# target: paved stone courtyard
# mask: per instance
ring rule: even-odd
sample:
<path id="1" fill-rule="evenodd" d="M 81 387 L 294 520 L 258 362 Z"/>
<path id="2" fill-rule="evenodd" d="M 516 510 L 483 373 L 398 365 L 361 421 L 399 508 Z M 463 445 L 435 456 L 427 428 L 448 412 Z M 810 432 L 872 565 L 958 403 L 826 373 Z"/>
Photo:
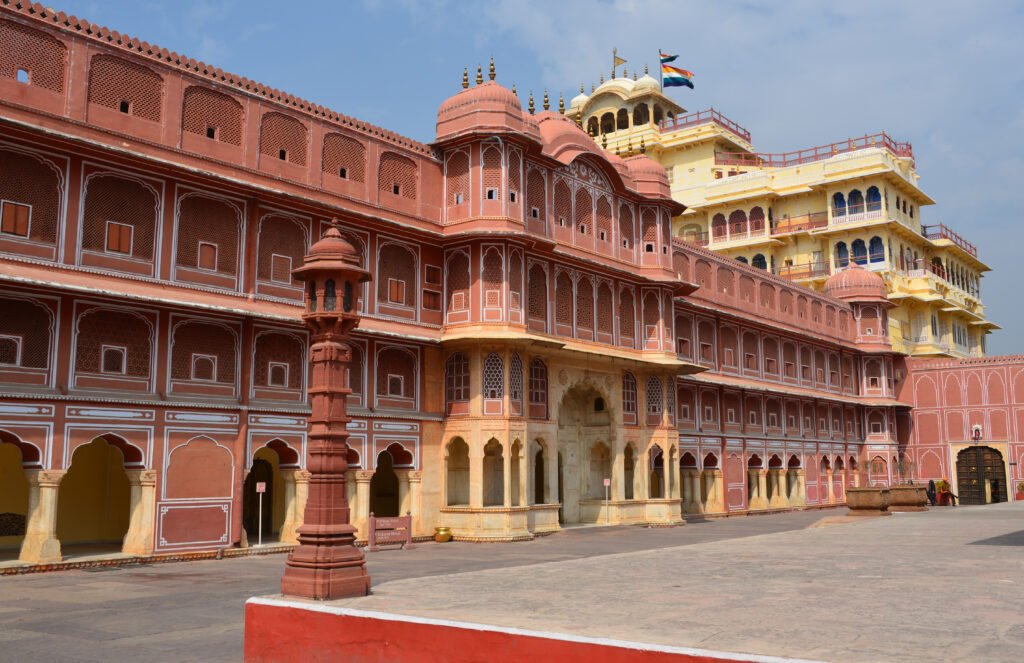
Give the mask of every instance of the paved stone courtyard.
<path id="1" fill-rule="evenodd" d="M 532 542 L 509 544 L 423 544 L 412 550 L 368 554 L 375 595 L 358 601 L 358 607 L 434 617 L 696 647 L 838 661 L 988 661 L 1019 660 L 1024 643 L 1024 504 L 947 509 L 851 522 L 841 509 L 696 522 L 680 528 L 651 529 L 622 527 L 573 529 Z M 279 555 L 93 571 L 74 571 L 0 578 L 0 661 L 240 661 L 245 598 L 276 593 L 285 558 Z"/>

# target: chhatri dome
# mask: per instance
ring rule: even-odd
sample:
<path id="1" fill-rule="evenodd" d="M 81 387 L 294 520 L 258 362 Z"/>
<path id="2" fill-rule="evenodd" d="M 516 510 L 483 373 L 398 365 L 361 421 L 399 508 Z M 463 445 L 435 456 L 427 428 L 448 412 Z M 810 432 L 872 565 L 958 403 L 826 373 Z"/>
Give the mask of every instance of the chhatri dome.
<path id="1" fill-rule="evenodd" d="M 853 262 L 849 267 L 838 272 L 828 278 L 824 285 L 824 293 L 828 296 L 847 301 L 875 301 L 888 302 L 886 285 L 882 277 L 875 273 L 866 269 Z"/>

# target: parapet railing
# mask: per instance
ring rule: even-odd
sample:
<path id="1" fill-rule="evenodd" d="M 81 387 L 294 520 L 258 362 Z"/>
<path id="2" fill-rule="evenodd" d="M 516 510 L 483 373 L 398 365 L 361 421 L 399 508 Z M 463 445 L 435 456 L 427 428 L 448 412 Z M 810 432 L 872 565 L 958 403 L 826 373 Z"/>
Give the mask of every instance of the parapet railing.
<path id="1" fill-rule="evenodd" d="M 659 123 L 659 129 L 663 132 L 669 132 L 703 124 L 712 123 L 721 126 L 749 143 L 751 142 L 751 135 L 749 131 L 737 123 L 731 120 L 713 108 L 672 118 L 666 118 Z"/>
<path id="2" fill-rule="evenodd" d="M 897 157 L 914 159 L 912 143 L 896 141 L 885 132 L 875 134 L 791 152 L 777 153 L 715 152 L 715 165 L 730 165 L 752 167 L 767 167 L 778 168 L 815 162 L 830 158 L 839 154 L 870 148 L 879 147 L 887 150 Z"/>

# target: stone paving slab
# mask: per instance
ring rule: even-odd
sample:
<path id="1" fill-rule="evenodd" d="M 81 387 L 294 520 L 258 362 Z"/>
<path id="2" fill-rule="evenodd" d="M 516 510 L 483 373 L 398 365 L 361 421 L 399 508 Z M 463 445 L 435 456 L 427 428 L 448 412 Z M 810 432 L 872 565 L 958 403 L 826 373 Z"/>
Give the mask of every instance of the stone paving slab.
<path id="1" fill-rule="evenodd" d="M 387 582 L 376 586 L 371 597 L 335 602 L 346 607 L 578 635 L 767 655 L 813 658 L 840 663 L 875 663 L 879 661 L 1020 661 L 1024 647 L 1024 547 L 973 544 L 1017 531 L 1024 520 L 1024 503 L 901 514 L 833 526 L 685 546 Z"/>
<path id="2" fill-rule="evenodd" d="M 108 663 L 123 661 L 154 663 L 189 661 L 238 661 L 242 658 L 244 605 L 249 597 L 278 592 L 285 559 L 283 554 L 115 568 L 100 573 L 78 570 L 0 577 L 0 661 L 101 661 Z M 703 521 L 676 528 L 606 527 L 574 529 L 528 542 L 506 544 L 426 543 L 408 551 L 392 550 L 366 554 L 375 588 L 393 580 L 493 569 L 521 567 L 546 562 L 589 558 L 622 552 L 694 545 L 804 528 L 831 514 L 844 513 L 845 508 Z M 79 600 L 79 595 L 88 593 L 89 601 Z"/>

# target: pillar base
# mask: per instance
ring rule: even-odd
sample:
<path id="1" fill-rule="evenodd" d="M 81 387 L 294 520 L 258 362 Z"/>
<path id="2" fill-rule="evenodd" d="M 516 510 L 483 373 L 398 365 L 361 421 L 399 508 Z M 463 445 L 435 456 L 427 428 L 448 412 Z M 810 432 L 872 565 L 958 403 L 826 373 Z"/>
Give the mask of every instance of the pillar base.
<path id="1" fill-rule="evenodd" d="M 287 596 L 294 596 L 318 600 L 331 600 L 369 595 L 371 582 L 365 564 L 364 553 L 354 546 L 354 529 L 350 524 L 331 528 L 325 532 L 323 527 L 318 527 L 315 532 L 304 531 L 305 527 L 299 529 L 299 545 L 289 554 L 281 585 L 282 593 Z"/>
<path id="2" fill-rule="evenodd" d="M 23 541 L 19 556 L 19 561 L 34 564 L 45 564 L 61 562 L 63 559 L 60 541 L 56 538 L 51 537 L 41 538 L 34 538 L 30 536 L 26 536 Z"/>
<path id="3" fill-rule="evenodd" d="M 750 500 L 748 507 L 749 510 L 764 510 L 768 508 L 768 502 L 765 498 L 757 497 Z"/>

